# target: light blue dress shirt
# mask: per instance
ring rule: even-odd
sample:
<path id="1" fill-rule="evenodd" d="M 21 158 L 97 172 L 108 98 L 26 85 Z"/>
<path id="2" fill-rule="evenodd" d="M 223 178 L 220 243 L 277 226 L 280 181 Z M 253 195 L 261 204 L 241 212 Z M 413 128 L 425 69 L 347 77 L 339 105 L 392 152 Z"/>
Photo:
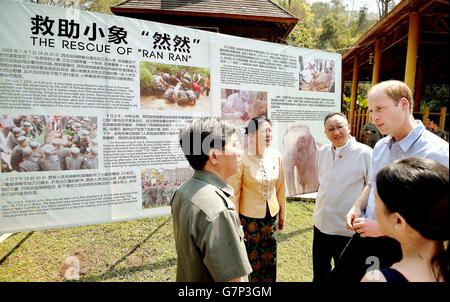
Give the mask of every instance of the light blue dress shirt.
<path id="1" fill-rule="evenodd" d="M 412 130 L 405 138 L 397 142 L 390 135 L 378 141 L 374 148 L 372 160 L 372 174 L 369 180 L 369 182 L 371 189 L 368 201 L 368 205 L 364 217 L 374 219 L 375 192 L 376 188 L 376 176 L 380 170 L 394 161 L 394 160 L 413 157 L 428 158 L 436 161 L 448 167 L 449 167 L 449 143 L 439 137 L 426 129 L 422 123 L 418 121 L 419 125 Z"/>

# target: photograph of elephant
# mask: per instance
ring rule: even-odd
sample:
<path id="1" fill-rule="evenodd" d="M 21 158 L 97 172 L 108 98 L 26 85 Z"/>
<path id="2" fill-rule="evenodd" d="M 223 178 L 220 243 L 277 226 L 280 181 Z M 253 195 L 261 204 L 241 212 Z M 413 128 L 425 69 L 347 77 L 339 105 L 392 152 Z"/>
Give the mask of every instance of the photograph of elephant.
<path id="1" fill-rule="evenodd" d="M 288 196 L 317 192 L 319 185 L 316 163 L 317 154 L 321 144 L 316 142 L 310 131 L 309 127 L 300 123 L 295 123 L 288 128 L 283 135 L 283 161 L 285 165 L 286 181 L 288 189 Z"/>
<path id="2" fill-rule="evenodd" d="M 246 126 L 249 120 L 259 115 L 267 115 L 267 92 L 243 90 L 225 89 L 221 89 L 221 116 L 226 119 L 233 120 L 239 124 Z"/>
<path id="3" fill-rule="evenodd" d="M 165 64 L 146 62 L 140 62 L 140 103 L 142 109 L 167 110 L 175 110 L 205 112 L 211 112 L 212 108 L 210 96 L 210 73 L 208 69 L 196 67 L 171 65 Z"/>
<path id="4" fill-rule="evenodd" d="M 314 58 L 307 58 L 299 55 L 300 74 L 299 72 L 299 90 L 306 91 L 333 92 L 335 92 L 335 64 L 334 60 L 329 60 Z"/>

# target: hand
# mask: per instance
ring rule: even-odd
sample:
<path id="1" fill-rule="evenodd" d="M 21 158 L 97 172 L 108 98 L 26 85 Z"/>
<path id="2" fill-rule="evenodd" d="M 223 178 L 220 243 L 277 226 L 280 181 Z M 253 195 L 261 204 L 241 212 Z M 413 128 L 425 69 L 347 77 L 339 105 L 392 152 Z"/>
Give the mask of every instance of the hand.
<path id="1" fill-rule="evenodd" d="M 346 228 L 352 231 L 355 231 L 353 224 L 355 219 L 360 217 L 361 215 L 361 209 L 357 208 L 358 207 L 353 206 L 346 215 Z"/>
<path id="2" fill-rule="evenodd" d="M 280 230 L 280 231 L 284 229 L 284 217 L 283 219 L 280 215 L 278 222 L 278 230 Z"/>
<path id="3" fill-rule="evenodd" d="M 377 237 L 385 235 L 380 231 L 378 223 L 374 220 L 366 218 L 355 218 L 353 221 L 353 228 L 356 232 L 360 234 L 361 237 Z"/>
<path id="4" fill-rule="evenodd" d="M 285 218 L 284 209 L 283 211 L 280 207 L 280 210 L 278 214 L 278 221 L 277 230 L 281 230 L 280 231 L 284 229 Z"/>

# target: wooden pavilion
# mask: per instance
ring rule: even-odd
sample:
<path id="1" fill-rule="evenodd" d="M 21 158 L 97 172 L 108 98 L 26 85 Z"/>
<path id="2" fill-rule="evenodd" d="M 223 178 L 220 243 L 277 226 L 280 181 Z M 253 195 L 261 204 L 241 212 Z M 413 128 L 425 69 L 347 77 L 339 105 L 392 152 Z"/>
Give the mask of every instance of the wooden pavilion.
<path id="1" fill-rule="evenodd" d="M 259 40 L 278 43 L 284 43 L 287 37 L 299 20 L 298 18 L 279 6 L 268 0 L 151 0 L 128 0 L 118 5 L 111 7 L 111 11 L 117 15 L 163 23 L 188 27 Z"/>
<path id="2" fill-rule="evenodd" d="M 365 34 L 359 40 L 354 47 L 344 54 L 342 58 L 342 83 L 352 81 L 351 100 L 351 107 L 348 114 L 352 125 L 357 125 L 356 112 L 357 87 L 360 80 L 374 84 L 384 80 L 395 79 L 403 80 L 413 90 L 415 102 L 414 112 L 420 111 L 420 106 L 424 85 L 429 84 L 449 84 L 449 64 L 448 60 L 449 46 L 449 0 L 402 0 L 397 6 L 390 11 L 388 15 L 377 23 Z M 442 107 L 440 114 L 439 129 L 444 130 L 445 124 L 446 108 Z M 354 132 L 359 133 L 358 125 Z"/>

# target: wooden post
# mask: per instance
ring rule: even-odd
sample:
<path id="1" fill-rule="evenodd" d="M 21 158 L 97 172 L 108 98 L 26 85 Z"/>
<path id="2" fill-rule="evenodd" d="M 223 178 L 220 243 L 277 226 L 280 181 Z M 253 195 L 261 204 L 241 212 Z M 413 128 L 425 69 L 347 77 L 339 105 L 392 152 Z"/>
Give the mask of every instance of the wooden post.
<path id="1" fill-rule="evenodd" d="M 372 85 L 374 85 L 380 82 L 381 59 L 381 44 L 379 40 L 377 39 L 376 41 L 375 39 L 374 56 L 373 70 L 372 77 Z"/>
<path id="2" fill-rule="evenodd" d="M 354 125 L 353 119 L 354 113 L 356 106 L 357 95 L 358 85 L 358 73 L 359 57 L 355 55 L 353 58 L 354 59 L 353 70 L 352 84 L 351 99 L 350 109 L 349 116 L 349 121 L 351 125 Z"/>
<path id="3" fill-rule="evenodd" d="M 368 108 L 364 110 L 362 114 L 362 120 L 361 129 L 365 125 L 369 122 L 370 122 L 368 118 L 369 118 L 370 115 L 369 112 Z M 364 134 L 361 130 L 360 135 L 361 139 L 364 137 Z"/>
<path id="4" fill-rule="evenodd" d="M 419 15 L 417 12 L 413 12 L 409 17 L 408 43 L 407 50 L 406 64 L 405 73 L 405 83 L 409 86 L 414 96 L 415 86 L 416 68 L 418 48 L 419 38 L 420 33 L 419 30 Z"/>
<path id="5" fill-rule="evenodd" d="M 418 64 L 416 81 L 414 97 L 414 107 L 413 112 L 419 112 L 420 110 L 421 100 L 423 92 L 424 80 L 424 72 L 423 59 L 419 59 Z"/>
<path id="6" fill-rule="evenodd" d="M 429 107 L 427 104 L 425 107 L 424 105 L 423 114 L 422 120 L 425 124 L 426 119 L 427 120 L 429 116 Z"/>
<path id="7" fill-rule="evenodd" d="M 366 123 L 370 123 L 372 122 L 371 119 L 371 113 L 369 109 L 367 107 L 366 116 Z"/>
<path id="8" fill-rule="evenodd" d="M 381 66 L 381 43 L 379 39 L 375 40 L 374 51 L 374 60 L 372 78 L 372 85 L 374 85 L 380 82 L 381 74 L 380 76 Z M 367 108 L 367 113 L 364 124 L 371 122 L 371 114 L 369 110 Z"/>
<path id="9" fill-rule="evenodd" d="M 443 131 L 445 127 L 446 113 L 446 109 L 448 108 L 444 107 L 441 107 L 440 110 L 439 128 L 439 130 Z"/>
<path id="10" fill-rule="evenodd" d="M 358 124 L 358 128 L 357 130 L 359 139 L 357 140 L 360 141 L 361 141 L 361 130 L 364 124 L 363 123 L 365 114 L 364 109 L 359 109 Z"/>

